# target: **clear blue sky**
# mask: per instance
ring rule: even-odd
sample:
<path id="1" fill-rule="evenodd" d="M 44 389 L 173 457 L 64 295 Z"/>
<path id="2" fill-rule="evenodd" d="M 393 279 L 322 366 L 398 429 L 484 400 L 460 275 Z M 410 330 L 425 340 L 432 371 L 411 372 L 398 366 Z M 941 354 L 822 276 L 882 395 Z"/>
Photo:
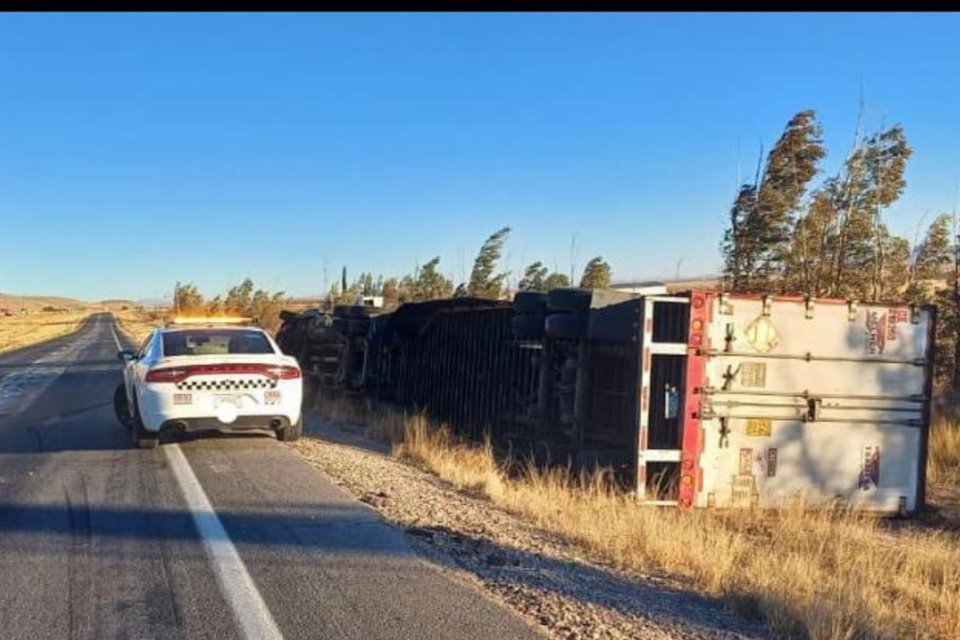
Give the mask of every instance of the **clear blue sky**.
<path id="1" fill-rule="evenodd" d="M 907 193 L 886 215 L 893 230 L 912 238 L 921 216 L 955 209 L 960 178 L 960 15 L 728 14 L 413 14 L 409 15 L 235 14 L 0 14 L 0 292 L 54 294 L 93 299 L 168 295 L 175 280 L 192 281 L 211 295 L 248 276 L 258 285 L 301 295 L 321 292 L 325 262 L 331 283 L 345 263 L 351 277 L 363 270 L 400 275 L 437 254 L 445 271 L 455 278 L 468 271 L 482 239 L 504 223 L 513 226 L 506 262 L 513 271 L 536 259 L 569 271 L 571 236 L 577 233 L 577 268 L 599 253 L 612 263 L 615 278 L 666 277 L 696 275 L 719 270 L 718 243 L 737 181 L 738 155 L 745 175 L 753 171 L 760 142 L 770 147 L 791 115 L 803 108 L 817 109 L 830 154 L 823 168 L 832 172 L 851 146 L 862 78 L 867 128 L 901 122 L 916 153 L 909 163 Z"/>

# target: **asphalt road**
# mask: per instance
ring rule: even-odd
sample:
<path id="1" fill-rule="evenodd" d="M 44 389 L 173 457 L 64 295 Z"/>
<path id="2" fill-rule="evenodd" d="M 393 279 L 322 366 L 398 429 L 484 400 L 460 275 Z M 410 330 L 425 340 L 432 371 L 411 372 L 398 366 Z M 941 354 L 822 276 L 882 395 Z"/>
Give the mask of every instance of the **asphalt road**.
<path id="1" fill-rule="evenodd" d="M 121 377 L 110 315 L 91 317 L 76 334 L 0 357 L 0 639 L 138 639 L 199 638 L 236 639 L 516 639 L 538 637 L 526 624 L 476 590 L 452 579 L 413 555 L 402 532 L 385 523 L 373 510 L 349 497 L 272 436 L 263 434 L 164 438 L 158 450 L 136 450 L 112 413 L 112 394 Z"/>

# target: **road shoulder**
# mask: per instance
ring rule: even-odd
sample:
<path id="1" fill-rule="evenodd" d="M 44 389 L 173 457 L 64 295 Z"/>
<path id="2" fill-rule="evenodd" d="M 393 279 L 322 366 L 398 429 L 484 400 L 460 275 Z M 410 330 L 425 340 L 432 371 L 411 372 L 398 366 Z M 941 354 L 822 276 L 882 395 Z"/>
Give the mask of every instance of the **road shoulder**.
<path id="1" fill-rule="evenodd" d="M 627 574 L 592 560 L 586 552 L 477 496 L 456 489 L 437 477 L 390 457 L 386 446 L 363 437 L 360 427 L 326 421 L 313 414 L 306 418 L 306 437 L 292 447 L 355 497 L 377 509 L 388 520 L 404 528 L 413 547 L 423 557 L 489 593 L 553 638 L 738 638 L 763 636 L 762 629 L 724 610 L 719 603 L 694 592 L 668 576 Z"/>

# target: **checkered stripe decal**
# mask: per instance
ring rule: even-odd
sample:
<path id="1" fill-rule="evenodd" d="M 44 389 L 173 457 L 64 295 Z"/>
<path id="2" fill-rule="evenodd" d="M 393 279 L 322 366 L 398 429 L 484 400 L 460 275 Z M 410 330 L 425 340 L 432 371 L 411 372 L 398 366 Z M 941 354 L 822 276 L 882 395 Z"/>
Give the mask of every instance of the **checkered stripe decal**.
<path id="1" fill-rule="evenodd" d="M 258 377 L 259 378 L 229 379 L 200 379 L 194 380 L 188 379 L 176 384 L 177 390 L 192 391 L 225 391 L 259 389 L 271 389 L 275 388 L 277 384 L 276 380 Z"/>

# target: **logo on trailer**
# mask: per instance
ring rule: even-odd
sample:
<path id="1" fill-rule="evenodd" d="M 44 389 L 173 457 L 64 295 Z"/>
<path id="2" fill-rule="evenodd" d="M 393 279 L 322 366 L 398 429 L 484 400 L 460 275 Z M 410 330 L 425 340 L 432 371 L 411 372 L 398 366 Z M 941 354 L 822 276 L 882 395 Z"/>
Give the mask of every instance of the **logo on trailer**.
<path id="1" fill-rule="evenodd" d="M 866 316 L 866 353 L 872 355 L 883 354 L 887 343 L 897 341 L 897 325 L 908 322 L 909 317 L 908 310 L 893 308 L 882 314 L 874 310 L 867 311 Z"/>

